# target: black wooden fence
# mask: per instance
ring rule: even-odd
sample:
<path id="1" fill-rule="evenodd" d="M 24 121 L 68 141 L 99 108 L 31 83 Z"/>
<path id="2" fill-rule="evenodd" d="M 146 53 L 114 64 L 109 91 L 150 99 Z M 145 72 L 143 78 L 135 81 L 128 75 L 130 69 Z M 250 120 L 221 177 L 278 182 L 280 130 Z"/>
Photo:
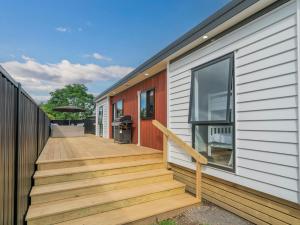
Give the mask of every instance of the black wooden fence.
<path id="1" fill-rule="evenodd" d="M 35 162 L 48 139 L 49 135 L 49 119 L 28 94 L 22 89 L 21 85 L 15 82 L 4 69 L 0 65 L 0 224 L 7 225 L 19 225 L 24 224 L 24 220 L 29 204 L 29 194 L 33 183 L 32 179 L 35 169 Z"/>

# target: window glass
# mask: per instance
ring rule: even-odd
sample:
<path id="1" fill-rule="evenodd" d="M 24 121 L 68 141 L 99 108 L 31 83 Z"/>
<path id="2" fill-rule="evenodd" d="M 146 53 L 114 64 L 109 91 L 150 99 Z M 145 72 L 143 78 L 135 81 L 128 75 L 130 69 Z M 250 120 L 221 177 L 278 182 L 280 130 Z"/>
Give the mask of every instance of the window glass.
<path id="1" fill-rule="evenodd" d="M 100 106 L 99 109 L 98 123 L 99 125 L 99 134 L 102 138 L 103 134 L 103 106 Z"/>
<path id="2" fill-rule="evenodd" d="M 147 109 L 146 104 L 147 100 L 146 96 L 146 92 L 142 92 L 140 98 L 140 112 L 141 118 L 146 118 L 147 116 Z"/>
<path id="3" fill-rule="evenodd" d="M 193 125 L 193 145 L 195 149 L 205 156 L 206 156 L 210 165 L 233 170 L 234 162 L 234 130 L 233 95 L 234 91 L 233 74 L 233 53 L 215 60 L 197 68 L 193 71 L 191 89 L 191 98 L 189 120 Z"/>
<path id="4" fill-rule="evenodd" d="M 153 119 L 155 115 L 155 93 L 154 89 L 152 89 L 141 93 L 140 106 L 140 114 L 142 119 Z"/>
<path id="5" fill-rule="evenodd" d="M 192 90 L 190 120 L 192 122 L 215 121 L 226 121 L 229 119 L 228 104 L 229 81 L 230 73 L 230 57 L 225 59 L 217 62 L 204 67 L 199 68 L 193 72 L 192 81 Z"/>
<path id="6" fill-rule="evenodd" d="M 232 125 L 195 125 L 194 131 L 195 135 L 194 140 L 194 148 L 207 158 L 209 163 L 211 164 L 229 168 L 232 169 L 233 167 L 233 161 L 234 157 L 233 150 L 233 129 L 234 129 Z"/>
<path id="7" fill-rule="evenodd" d="M 153 118 L 154 116 L 154 90 L 151 90 L 147 92 L 148 96 L 147 95 L 148 99 L 148 108 L 147 106 L 148 111 L 147 114 L 148 118 Z"/>
<path id="8" fill-rule="evenodd" d="M 124 101 L 120 100 L 116 103 L 116 117 L 118 118 L 122 116 L 123 116 L 123 102 Z"/>
<path id="9" fill-rule="evenodd" d="M 103 122 L 103 106 L 100 106 L 99 109 L 98 123 L 98 124 L 102 124 Z"/>

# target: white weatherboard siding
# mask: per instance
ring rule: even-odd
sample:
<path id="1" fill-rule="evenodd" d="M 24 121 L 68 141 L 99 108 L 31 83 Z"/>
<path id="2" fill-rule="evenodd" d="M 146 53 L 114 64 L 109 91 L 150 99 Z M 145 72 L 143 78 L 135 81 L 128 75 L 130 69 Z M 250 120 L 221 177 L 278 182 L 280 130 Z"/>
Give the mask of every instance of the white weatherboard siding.
<path id="1" fill-rule="evenodd" d="M 96 107 L 96 135 L 99 136 L 99 122 L 98 124 L 99 108 L 101 106 L 103 106 L 103 137 L 105 138 L 109 138 L 109 104 L 109 97 L 107 97 L 97 102 Z"/>
<path id="2" fill-rule="evenodd" d="M 253 21 L 198 50 L 170 64 L 168 72 L 169 112 L 169 127 L 188 143 L 192 144 L 192 133 L 191 126 L 188 122 L 191 69 L 195 67 L 231 52 L 235 52 L 235 69 L 236 133 L 236 169 L 235 173 L 228 172 L 207 166 L 203 169 L 205 173 L 285 199 L 295 202 L 299 202 L 298 196 L 299 192 L 298 120 L 297 57 L 297 24 L 296 1 L 291 1 Z M 169 143 L 170 161 L 179 165 L 194 169 L 195 166 L 190 157 L 173 143 Z"/>

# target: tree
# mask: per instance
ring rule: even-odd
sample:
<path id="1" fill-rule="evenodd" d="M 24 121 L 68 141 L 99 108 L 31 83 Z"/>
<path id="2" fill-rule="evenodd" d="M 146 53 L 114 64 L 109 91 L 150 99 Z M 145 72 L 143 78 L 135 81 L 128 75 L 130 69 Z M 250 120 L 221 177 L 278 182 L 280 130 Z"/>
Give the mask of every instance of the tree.
<path id="1" fill-rule="evenodd" d="M 87 87 L 83 84 L 71 84 L 64 87 L 65 88 L 55 90 L 54 92 L 50 92 L 51 98 L 45 103 L 41 104 L 41 108 L 47 113 L 49 118 L 53 120 L 75 120 L 84 119 L 92 115 L 95 107 L 94 102 L 93 103 L 94 98 L 92 94 L 87 94 Z M 62 106 L 66 106 L 68 105 L 77 106 L 86 110 L 85 112 L 75 113 L 67 113 L 57 112 L 53 110 L 55 107 Z"/>

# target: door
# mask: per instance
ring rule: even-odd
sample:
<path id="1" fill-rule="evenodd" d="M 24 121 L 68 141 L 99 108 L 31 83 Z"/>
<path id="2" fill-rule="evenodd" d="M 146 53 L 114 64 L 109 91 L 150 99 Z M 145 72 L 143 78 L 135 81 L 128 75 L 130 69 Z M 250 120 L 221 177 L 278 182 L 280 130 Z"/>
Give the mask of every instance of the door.
<path id="1" fill-rule="evenodd" d="M 122 116 L 123 116 L 123 100 L 118 100 L 117 102 L 112 104 L 112 122 L 116 121 L 114 120 L 116 119 Z M 112 138 L 114 138 L 114 128 L 112 125 Z"/>
<path id="2" fill-rule="evenodd" d="M 152 120 L 156 119 L 155 118 L 155 90 L 156 89 L 152 88 L 141 92 L 139 101 L 140 101 L 139 107 L 140 127 L 140 144 L 143 146 L 154 148 L 159 148 L 159 146 L 157 143 L 158 139 L 156 133 L 152 124 Z"/>
<path id="3" fill-rule="evenodd" d="M 114 104 L 116 103 L 112 104 L 112 122 L 114 122 L 116 118 L 116 109 L 115 111 L 116 104 Z M 114 128 L 112 125 L 112 138 L 114 138 Z"/>

